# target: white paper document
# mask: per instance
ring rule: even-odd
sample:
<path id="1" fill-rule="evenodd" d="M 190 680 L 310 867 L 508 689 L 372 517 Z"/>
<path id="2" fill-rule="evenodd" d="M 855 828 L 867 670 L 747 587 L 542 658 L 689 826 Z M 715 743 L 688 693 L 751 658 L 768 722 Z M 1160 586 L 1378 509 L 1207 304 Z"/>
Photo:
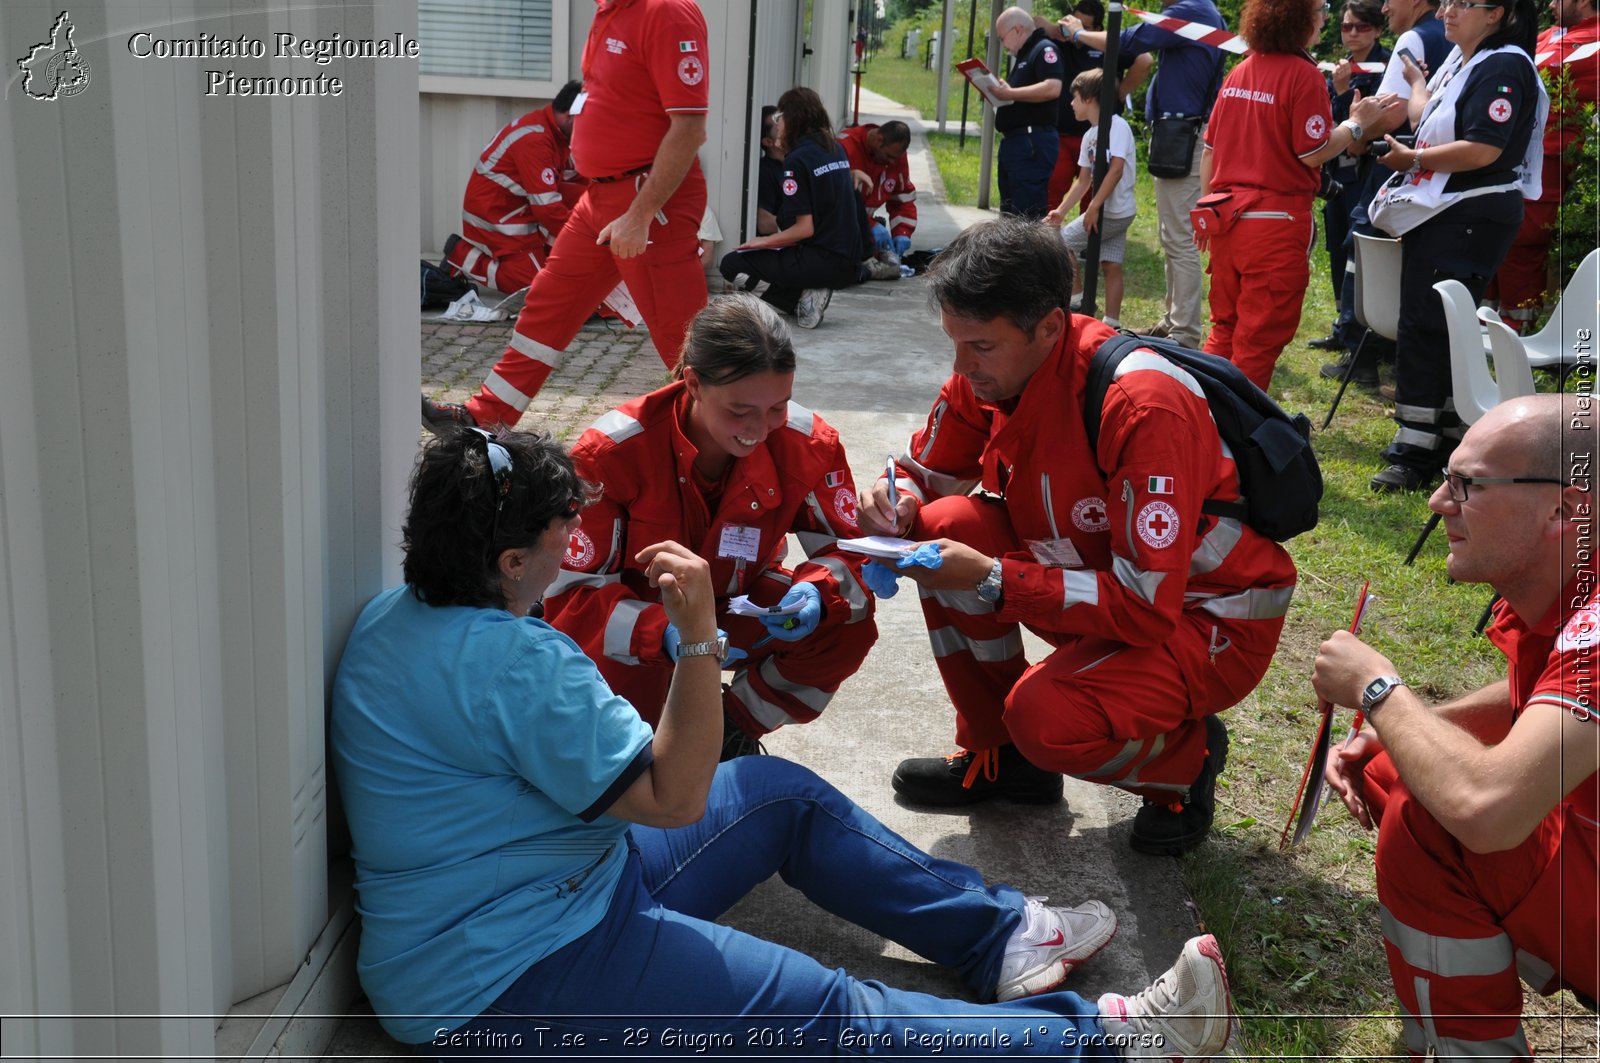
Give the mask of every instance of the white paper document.
<path id="1" fill-rule="evenodd" d="M 918 545 L 917 541 L 895 537 L 874 535 L 855 538 L 843 538 L 836 541 L 840 549 L 882 560 L 897 561 L 907 552 Z"/>

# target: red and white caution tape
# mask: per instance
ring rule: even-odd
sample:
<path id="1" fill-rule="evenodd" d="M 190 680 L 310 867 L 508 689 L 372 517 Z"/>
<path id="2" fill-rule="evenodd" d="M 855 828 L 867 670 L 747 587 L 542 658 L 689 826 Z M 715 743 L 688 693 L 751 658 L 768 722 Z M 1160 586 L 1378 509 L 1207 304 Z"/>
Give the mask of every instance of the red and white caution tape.
<path id="1" fill-rule="evenodd" d="M 1242 38 L 1226 29 L 1129 7 L 1124 9 L 1144 22 L 1198 43 L 1203 43 L 1227 52 L 1240 55 L 1248 54 L 1248 46 Z M 1559 51 L 1540 52 L 1534 56 L 1535 67 L 1542 68 L 1579 62 L 1600 54 L 1600 42 L 1591 42 L 1574 49 L 1563 57 Z M 1381 73 L 1386 67 L 1380 63 L 1352 63 L 1354 70 L 1364 73 Z M 1328 72 L 1334 68 L 1332 63 L 1318 63 L 1319 71 Z"/>

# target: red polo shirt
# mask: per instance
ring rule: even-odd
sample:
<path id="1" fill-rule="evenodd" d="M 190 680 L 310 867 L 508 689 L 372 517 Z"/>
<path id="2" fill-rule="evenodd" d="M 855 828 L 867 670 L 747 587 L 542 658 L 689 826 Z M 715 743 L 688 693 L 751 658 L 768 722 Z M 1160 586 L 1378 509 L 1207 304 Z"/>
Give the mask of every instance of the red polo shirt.
<path id="1" fill-rule="evenodd" d="M 599 7 L 585 49 L 583 63 L 586 100 L 575 120 L 571 149 L 580 173 L 587 177 L 610 177 L 650 166 L 675 113 L 707 113 L 709 81 L 706 21 L 693 0 L 614 0 Z"/>
<path id="2" fill-rule="evenodd" d="M 1219 92 L 1206 133 L 1206 145 L 1214 150 L 1211 188 L 1217 191 L 1259 189 L 1274 193 L 1315 195 L 1320 179 L 1319 169 L 1303 165 L 1298 158 L 1320 147 L 1330 136 L 1332 121 L 1327 86 L 1313 61 L 1303 53 L 1253 53 L 1229 73 Z"/>

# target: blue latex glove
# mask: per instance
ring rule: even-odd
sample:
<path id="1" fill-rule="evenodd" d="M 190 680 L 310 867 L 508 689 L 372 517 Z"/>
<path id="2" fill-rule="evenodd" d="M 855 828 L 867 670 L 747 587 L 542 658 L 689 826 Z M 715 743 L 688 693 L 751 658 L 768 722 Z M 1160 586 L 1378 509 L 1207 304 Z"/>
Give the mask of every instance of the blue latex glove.
<path id="1" fill-rule="evenodd" d="M 902 569 L 913 566 L 919 566 L 931 569 L 936 569 L 942 566 L 942 557 L 937 544 L 931 542 L 921 544 L 901 558 L 896 563 L 897 567 Z"/>
<path id="2" fill-rule="evenodd" d="M 886 226 L 880 223 L 875 223 L 872 228 L 876 254 L 890 249 L 892 245 L 890 234 Z"/>
<path id="3" fill-rule="evenodd" d="M 678 653 L 681 642 L 680 633 L 674 624 L 669 623 L 663 633 L 662 645 L 664 653 L 675 663 L 679 660 Z M 720 663 L 725 667 L 748 657 L 748 653 L 730 645 Z M 718 627 L 717 638 L 726 639 L 726 632 Z"/>
<path id="4" fill-rule="evenodd" d="M 911 245 L 911 238 L 908 236 L 901 235 L 892 237 L 894 250 L 897 256 L 903 257 L 909 252 Z"/>
<path id="5" fill-rule="evenodd" d="M 793 585 L 778 604 L 786 607 L 801 602 L 805 603 L 798 612 L 788 615 L 764 616 L 760 618 L 771 637 L 784 641 L 798 641 L 813 633 L 820 623 L 823 611 L 820 593 L 813 583 L 803 582 Z"/>
<path id="6" fill-rule="evenodd" d="M 863 579 L 870 591 L 879 599 L 890 599 L 898 592 L 898 573 L 874 561 L 869 561 L 863 565 L 861 570 Z"/>

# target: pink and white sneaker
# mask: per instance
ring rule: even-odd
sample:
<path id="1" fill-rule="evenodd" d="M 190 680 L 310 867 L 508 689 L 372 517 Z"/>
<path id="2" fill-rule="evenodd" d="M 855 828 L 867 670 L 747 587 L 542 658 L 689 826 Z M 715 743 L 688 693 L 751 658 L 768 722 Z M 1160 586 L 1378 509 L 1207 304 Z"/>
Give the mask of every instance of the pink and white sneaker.
<path id="1" fill-rule="evenodd" d="M 1117 1045 L 1127 1060 L 1191 1061 L 1208 1059 L 1224 1051 L 1233 1025 L 1233 1010 L 1225 967 L 1219 945 L 1212 935 L 1189 939 L 1174 966 L 1160 976 L 1155 983 L 1132 997 L 1106 993 L 1098 1001 L 1101 1025 L 1108 1040 Z"/>

